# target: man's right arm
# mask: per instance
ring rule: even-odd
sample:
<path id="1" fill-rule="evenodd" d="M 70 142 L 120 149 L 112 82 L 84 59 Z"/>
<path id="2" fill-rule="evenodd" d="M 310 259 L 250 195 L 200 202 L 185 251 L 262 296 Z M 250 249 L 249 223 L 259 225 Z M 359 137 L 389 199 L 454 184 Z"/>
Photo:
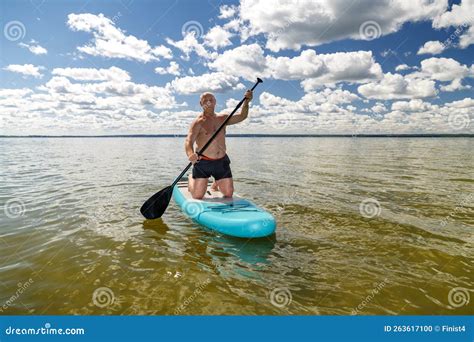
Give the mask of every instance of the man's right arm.
<path id="1" fill-rule="evenodd" d="M 196 120 L 192 123 L 185 141 L 185 150 L 189 160 L 194 163 L 197 159 L 197 156 L 192 156 L 196 154 L 194 150 L 194 143 L 196 140 L 199 133 L 200 127 L 199 123 Z"/>

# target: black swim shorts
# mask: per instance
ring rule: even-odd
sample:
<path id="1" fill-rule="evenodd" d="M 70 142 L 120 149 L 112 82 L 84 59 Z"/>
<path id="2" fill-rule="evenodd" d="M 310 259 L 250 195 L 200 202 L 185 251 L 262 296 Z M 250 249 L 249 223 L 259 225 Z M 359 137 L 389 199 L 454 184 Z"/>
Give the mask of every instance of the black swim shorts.
<path id="1" fill-rule="evenodd" d="M 230 165 L 230 160 L 226 153 L 225 157 L 215 160 L 210 160 L 202 159 L 195 163 L 192 170 L 192 176 L 194 179 L 199 178 L 208 178 L 212 176 L 215 180 L 219 180 L 225 178 L 231 178 L 232 176 Z"/>

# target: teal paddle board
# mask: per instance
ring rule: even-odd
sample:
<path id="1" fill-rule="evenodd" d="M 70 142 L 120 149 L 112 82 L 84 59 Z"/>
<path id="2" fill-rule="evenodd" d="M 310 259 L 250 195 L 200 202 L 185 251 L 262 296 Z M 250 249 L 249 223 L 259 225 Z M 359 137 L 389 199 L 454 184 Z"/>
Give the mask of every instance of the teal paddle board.
<path id="1" fill-rule="evenodd" d="M 224 198 L 221 192 L 217 191 L 212 191 L 210 182 L 203 200 L 193 199 L 188 190 L 188 185 L 187 181 L 180 181 L 173 189 L 173 197 L 175 201 L 184 213 L 194 221 L 210 229 L 226 235 L 244 238 L 259 238 L 271 235 L 275 232 L 276 226 L 275 218 L 269 213 L 248 200 L 235 195 L 231 198 Z"/>

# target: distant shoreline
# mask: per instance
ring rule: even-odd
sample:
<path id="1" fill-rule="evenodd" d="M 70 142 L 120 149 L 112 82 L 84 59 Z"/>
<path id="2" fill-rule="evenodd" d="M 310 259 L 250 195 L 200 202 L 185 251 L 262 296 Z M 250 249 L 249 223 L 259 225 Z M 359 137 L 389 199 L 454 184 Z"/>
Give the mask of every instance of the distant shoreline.
<path id="1" fill-rule="evenodd" d="M 354 137 L 367 138 L 445 138 L 470 138 L 474 137 L 474 134 L 464 133 L 466 134 L 227 134 L 227 137 L 260 138 L 280 138 L 284 137 L 299 138 L 329 138 L 334 137 L 338 138 L 343 137 L 356 138 Z M 184 134 L 155 134 L 157 135 L 149 134 L 119 134 L 117 135 L 0 135 L 0 138 L 167 138 L 178 137 L 183 138 L 187 136 Z"/>

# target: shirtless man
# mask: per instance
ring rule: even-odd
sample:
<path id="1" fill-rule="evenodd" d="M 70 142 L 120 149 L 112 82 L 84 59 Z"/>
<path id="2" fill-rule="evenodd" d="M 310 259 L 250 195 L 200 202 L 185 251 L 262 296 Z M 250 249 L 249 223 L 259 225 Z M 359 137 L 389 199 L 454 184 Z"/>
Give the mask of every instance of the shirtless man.
<path id="1" fill-rule="evenodd" d="M 215 114 L 216 99 L 212 93 L 206 92 L 201 95 L 200 100 L 200 104 L 203 109 L 203 113 L 198 116 L 191 124 L 185 143 L 185 150 L 190 162 L 193 164 L 192 177 L 189 179 L 188 188 L 194 199 L 202 199 L 206 193 L 209 176 L 213 176 L 215 180 L 212 189 L 221 191 L 224 197 L 232 197 L 234 189 L 232 175 L 230 167 L 230 160 L 226 153 L 225 134 L 226 127 L 223 128 L 200 157 L 195 152 L 194 145 L 196 142 L 196 151 L 200 150 L 207 142 L 212 135 L 220 126 L 228 116 L 227 114 Z M 252 91 L 248 90 L 245 94 L 245 100 L 242 106 L 242 111 L 238 114 L 234 114 L 226 124 L 231 125 L 239 123 L 247 118 L 249 109 L 249 103 L 253 97 Z"/>

